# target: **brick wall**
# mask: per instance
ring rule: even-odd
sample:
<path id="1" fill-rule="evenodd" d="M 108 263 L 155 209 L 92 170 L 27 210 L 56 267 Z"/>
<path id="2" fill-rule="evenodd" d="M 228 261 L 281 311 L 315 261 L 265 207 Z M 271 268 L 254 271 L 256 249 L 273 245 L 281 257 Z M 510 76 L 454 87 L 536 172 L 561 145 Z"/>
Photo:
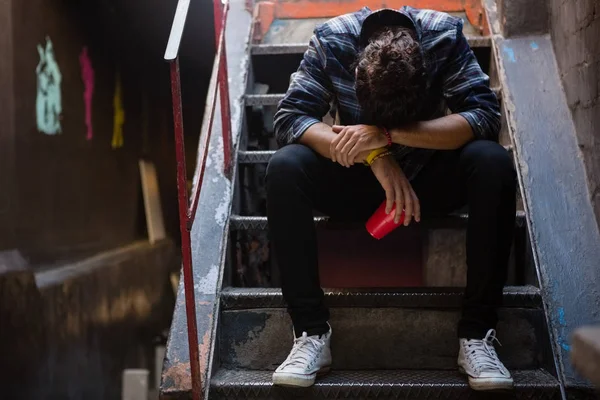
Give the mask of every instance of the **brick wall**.
<path id="1" fill-rule="evenodd" d="M 597 219 L 600 225 L 600 0 L 550 0 L 550 11 L 551 31 L 558 64 L 568 103 L 573 115 L 580 147 L 588 175 L 590 194 L 594 206 Z"/>

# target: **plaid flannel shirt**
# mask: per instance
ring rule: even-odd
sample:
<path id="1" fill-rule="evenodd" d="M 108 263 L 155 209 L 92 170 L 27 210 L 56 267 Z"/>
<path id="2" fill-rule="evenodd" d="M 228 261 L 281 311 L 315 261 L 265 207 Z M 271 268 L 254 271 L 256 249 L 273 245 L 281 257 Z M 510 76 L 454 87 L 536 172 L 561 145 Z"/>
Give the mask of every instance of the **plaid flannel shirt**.
<path id="1" fill-rule="evenodd" d="M 351 67 L 359 51 L 359 40 L 362 23 L 372 11 L 366 7 L 358 11 L 331 19 L 316 28 L 297 71 L 291 75 L 290 85 L 286 94 L 279 104 L 274 119 L 274 124 L 278 145 L 283 146 L 296 142 L 308 128 L 321 120 L 334 107 L 341 125 L 353 125 L 365 122 L 355 92 L 355 74 Z M 461 115 L 468 121 L 477 139 L 485 139 L 497 141 L 500 128 L 500 110 L 496 96 L 489 86 L 489 77 L 483 72 L 462 31 L 463 21 L 446 13 L 404 6 L 400 11 L 412 21 L 426 61 L 429 87 L 426 104 L 419 116 L 419 120 L 430 120 L 446 115 L 448 110 Z M 435 150 L 394 145 L 394 154 L 408 178 L 412 179 L 427 162 Z"/>

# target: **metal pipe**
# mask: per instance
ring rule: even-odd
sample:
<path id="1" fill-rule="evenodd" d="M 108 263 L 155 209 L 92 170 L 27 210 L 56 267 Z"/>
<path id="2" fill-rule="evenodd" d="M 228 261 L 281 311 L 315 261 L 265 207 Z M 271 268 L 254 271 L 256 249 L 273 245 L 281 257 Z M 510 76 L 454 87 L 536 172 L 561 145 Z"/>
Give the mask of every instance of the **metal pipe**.
<path id="1" fill-rule="evenodd" d="M 173 111 L 175 145 L 177 165 L 177 182 L 180 228 L 182 243 L 182 257 L 185 299 L 188 337 L 192 386 L 192 399 L 197 400 L 203 400 L 200 366 L 195 298 L 192 265 L 191 242 L 189 223 L 186 167 L 182 109 L 180 74 L 178 56 L 170 63 L 170 69 Z"/>
<path id="2" fill-rule="evenodd" d="M 174 18 L 165 53 L 164 58 L 168 61 L 172 61 L 177 58 L 182 36 L 184 29 L 190 4 L 190 0 L 179 0 L 177 6 Z"/>
<path id="3" fill-rule="evenodd" d="M 214 122 L 214 116 L 216 108 L 217 92 L 221 88 L 221 84 L 219 80 L 221 76 L 221 68 L 223 57 L 225 50 L 225 32 L 223 28 L 219 37 L 219 42 L 212 73 L 213 78 L 210 83 L 208 90 L 209 97 L 206 102 L 205 119 L 208 114 L 208 121 L 205 131 L 201 132 L 199 146 L 197 165 L 200 169 L 196 175 L 193 187 L 192 202 L 188 212 L 189 222 L 189 230 L 194 220 L 200 195 L 201 187 L 203 180 L 208 152 L 209 142 L 212 133 L 212 129 Z M 227 120 L 223 128 L 224 144 L 224 168 L 228 168 L 227 157 L 231 160 L 231 140 L 225 141 L 225 137 L 230 138 L 230 132 L 226 137 L 226 132 L 231 130 L 231 126 L 229 118 L 229 112 L 227 112 Z M 224 28 L 224 23 L 227 13 L 222 14 L 218 14 L 222 17 L 221 24 Z M 223 104 L 223 96 L 221 95 L 221 104 Z M 226 97 L 228 107 L 228 93 Z M 223 105 L 221 114 L 223 119 Z M 226 87 L 227 93 L 229 89 Z"/>
<path id="4" fill-rule="evenodd" d="M 229 93 L 226 46 L 225 37 L 223 37 L 222 43 L 220 64 L 219 67 L 219 86 L 221 105 L 222 134 L 223 138 L 224 160 L 224 173 L 226 177 L 231 178 L 232 166 L 232 138 L 231 119 Z M 225 19 L 227 14 L 227 10 L 224 11 L 223 33 L 225 29 Z M 228 4 L 223 6 L 228 8 Z"/>

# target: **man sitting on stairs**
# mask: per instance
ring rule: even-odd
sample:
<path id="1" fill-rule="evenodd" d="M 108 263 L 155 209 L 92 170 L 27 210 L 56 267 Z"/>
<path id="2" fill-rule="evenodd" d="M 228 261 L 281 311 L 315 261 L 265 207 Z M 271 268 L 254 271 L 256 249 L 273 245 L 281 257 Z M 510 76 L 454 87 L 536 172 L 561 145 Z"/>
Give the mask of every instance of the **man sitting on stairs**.
<path id="1" fill-rule="evenodd" d="M 317 242 L 312 212 L 316 209 L 337 219 L 365 221 L 386 198 L 388 214 L 395 207 L 395 220 L 405 210 L 404 226 L 429 215 L 445 214 L 467 205 L 469 212 L 467 232 L 467 283 L 461 320 L 458 325 L 459 370 L 467 375 L 471 387 L 480 390 L 512 388 L 513 379 L 494 351 L 496 308 L 501 304 L 516 212 L 516 175 L 509 153 L 497 143 L 500 125 L 499 103 L 462 32 L 462 20 L 441 12 L 404 7 L 398 11 L 387 9 L 372 12 L 367 8 L 332 19 L 317 27 L 298 70 L 291 76 L 291 84 L 275 115 L 275 130 L 281 148 L 270 161 L 267 171 L 268 221 L 275 253 L 281 270 L 282 291 L 289 308 L 296 338 L 289 356 L 273 374 L 273 384 L 305 387 L 313 384 L 317 375 L 328 370 L 331 363 L 329 314 L 320 285 L 317 261 Z M 330 126 L 321 122 L 334 101 L 341 125 Z"/>

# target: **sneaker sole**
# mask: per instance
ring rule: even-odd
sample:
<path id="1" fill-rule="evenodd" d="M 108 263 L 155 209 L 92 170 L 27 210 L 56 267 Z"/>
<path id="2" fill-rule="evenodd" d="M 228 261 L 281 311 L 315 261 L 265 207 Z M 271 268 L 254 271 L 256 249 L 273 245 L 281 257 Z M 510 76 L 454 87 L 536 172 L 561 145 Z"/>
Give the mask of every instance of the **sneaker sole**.
<path id="1" fill-rule="evenodd" d="M 292 387 L 309 387 L 315 384 L 316 377 L 322 376 L 326 374 L 330 371 L 330 367 L 324 367 L 315 373 L 310 375 L 306 375 L 287 373 L 273 373 L 273 384 L 277 386 Z"/>
<path id="2" fill-rule="evenodd" d="M 473 390 L 480 391 L 503 391 L 512 390 L 514 387 L 512 378 L 474 378 L 467 374 L 465 370 L 461 367 L 459 367 L 459 372 L 465 375 L 467 375 L 468 379 L 469 385 Z"/>

